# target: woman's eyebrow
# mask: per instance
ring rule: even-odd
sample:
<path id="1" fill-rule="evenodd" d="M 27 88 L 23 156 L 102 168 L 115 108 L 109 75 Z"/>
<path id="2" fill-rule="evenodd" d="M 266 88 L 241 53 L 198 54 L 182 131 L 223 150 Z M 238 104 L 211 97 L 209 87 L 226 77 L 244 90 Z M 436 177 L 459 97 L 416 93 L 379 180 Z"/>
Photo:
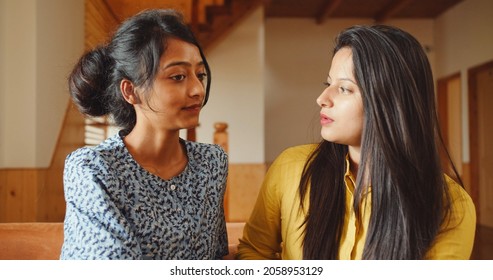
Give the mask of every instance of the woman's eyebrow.
<path id="1" fill-rule="evenodd" d="M 348 81 L 356 85 L 357 85 L 355 81 L 354 81 L 350 78 L 345 77 L 341 77 L 333 79 L 329 76 L 327 78 L 328 81 L 338 80 L 336 81 Z"/>
<path id="2" fill-rule="evenodd" d="M 340 78 L 337 80 L 344 81 L 348 81 L 356 85 L 356 82 L 349 78 Z"/>
<path id="3" fill-rule="evenodd" d="M 176 66 L 182 66 L 191 67 L 192 65 L 192 63 L 185 61 L 175 61 L 167 64 L 162 68 L 165 69 Z M 204 62 L 202 61 L 200 62 L 195 65 L 200 66 L 204 65 Z"/>

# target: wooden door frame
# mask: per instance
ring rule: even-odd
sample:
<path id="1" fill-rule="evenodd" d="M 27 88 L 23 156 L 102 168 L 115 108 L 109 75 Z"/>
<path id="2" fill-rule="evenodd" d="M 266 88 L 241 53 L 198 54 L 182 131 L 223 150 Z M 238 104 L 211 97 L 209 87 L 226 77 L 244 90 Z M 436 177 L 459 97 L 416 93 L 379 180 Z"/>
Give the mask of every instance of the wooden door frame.
<path id="1" fill-rule="evenodd" d="M 437 80 L 437 106 L 441 132 L 444 142 L 448 149 L 449 142 L 448 135 L 448 92 L 447 87 L 449 82 L 458 78 L 462 78 L 460 72 L 456 73 Z"/>
<path id="2" fill-rule="evenodd" d="M 443 143 L 449 154 L 443 149 L 439 149 L 440 155 L 440 159 L 443 165 L 444 172 L 452 178 L 457 181 L 459 180 L 454 172 L 452 167 L 449 163 L 450 157 L 449 137 L 448 133 L 449 129 L 448 108 L 448 86 L 451 81 L 457 79 L 461 80 L 461 74 L 462 73 L 458 72 L 442 78 L 437 80 L 437 95 L 436 99 L 437 103 L 437 111 L 439 122 L 440 127 L 440 131 L 443 141 Z M 453 162 L 456 169 L 459 165 L 464 168 L 464 165 L 461 158 L 461 162 Z M 464 174 L 458 174 L 461 178 Z M 462 126 L 460 130 L 463 130 Z"/>
<path id="3" fill-rule="evenodd" d="M 470 171 L 471 197 L 476 207 L 477 219 L 479 220 L 480 215 L 479 186 L 479 176 L 480 172 L 479 167 L 479 134 L 477 122 L 478 120 L 478 90 L 476 80 L 477 74 L 493 66 L 493 61 L 489 61 L 478 66 L 468 69 L 468 83 L 469 125 Z"/>

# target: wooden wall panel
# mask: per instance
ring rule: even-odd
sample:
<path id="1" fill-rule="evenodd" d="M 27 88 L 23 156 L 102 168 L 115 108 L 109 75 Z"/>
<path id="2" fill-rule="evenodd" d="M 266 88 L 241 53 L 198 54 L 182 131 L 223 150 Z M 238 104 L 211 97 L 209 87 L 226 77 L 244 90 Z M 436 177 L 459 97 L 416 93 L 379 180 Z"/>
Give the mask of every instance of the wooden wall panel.
<path id="1" fill-rule="evenodd" d="M 92 48 L 100 44 L 105 42 L 111 34 L 112 34 L 119 23 L 111 11 L 108 7 L 105 1 L 101 0 L 85 0 L 85 46 L 87 50 Z"/>
<path id="2" fill-rule="evenodd" d="M 37 187 L 39 183 L 39 173 L 43 171 L 35 169 L 2 169 L 0 172 L 0 222 L 31 222 L 36 221 L 37 203 Z"/>
<path id="3" fill-rule="evenodd" d="M 62 179 L 64 162 L 67 155 L 72 151 L 84 145 L 84 119 L 71 103 L 68 106 L 61 132 L 59 136 L 54 155 L 51 164 L 49 168 L 33 169 L 0 169 L 0 222 L 62 222 L 65 214 L 65 203 L 63 193 L 63 183 Z"/>
<path id="4" fill-rule="evenodd" d="M 78 111 L 71 101 L 67 108 L 64 121 L 53 158 L 50 166 L 45 172 L 42 177 L 38 186 L 38 201 L 37 221 L 44 222 L 59 222 L 63 221 L 65 214 L 65 204 L 63 188 L 63 171 L 65 159 L 69 153 L 84 145 L 84 132 L 85 126 L 84 117 Z"/>

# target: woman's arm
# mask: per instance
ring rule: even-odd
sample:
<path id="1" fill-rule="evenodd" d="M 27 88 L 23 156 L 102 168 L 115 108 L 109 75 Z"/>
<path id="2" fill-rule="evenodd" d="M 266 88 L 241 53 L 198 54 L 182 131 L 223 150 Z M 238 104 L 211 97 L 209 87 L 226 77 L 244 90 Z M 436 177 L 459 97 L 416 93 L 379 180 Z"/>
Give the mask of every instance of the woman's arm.
<path id="1" fill-rule="evenodd" d="M 125 219 L 108 194 L 108 188 L 117 185 L 117 181 L 105 162 L 99 157 L 98 153 L 89 149 L 81 149 L 68 156 L 65 164 L 64 177 L 64 187 L 66 203 L 66 213 L 64 225 L 64 243 L 62 248 L 61 259 L 136 259 L 141 258 L 141 252 L 133 233 Z"/>
<path id="2" fill-rule="evenodd" d="M 476 216 L 475 207 L 472 200 L 465 190 L 451 179 L 447 177 L 446 179 L 449 187 L 450 195 L 452 206 L 450 214 L 445 220 L 441 230 L 426 257 L 428 259 L 440 259 L 451 260 L 455 259 L 462 260 L 469 259 L 472 252 L 476 227 Z"/>

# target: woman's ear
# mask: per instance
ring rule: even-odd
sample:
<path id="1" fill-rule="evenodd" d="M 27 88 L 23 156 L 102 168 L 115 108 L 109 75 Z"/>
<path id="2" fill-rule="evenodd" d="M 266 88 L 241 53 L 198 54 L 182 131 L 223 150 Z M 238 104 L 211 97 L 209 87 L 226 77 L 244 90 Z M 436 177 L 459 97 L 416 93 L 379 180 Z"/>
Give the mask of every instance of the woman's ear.
<path id="1" fill-rule="evenodd" d="M 120 84 L 120 90 L 124 99 L 130 104 L 134 105 L 140 103 L 140 99 L 136 91 L 136 87 L 134 86 L 132 82 L 126 79 L 123 79 Z"/>

